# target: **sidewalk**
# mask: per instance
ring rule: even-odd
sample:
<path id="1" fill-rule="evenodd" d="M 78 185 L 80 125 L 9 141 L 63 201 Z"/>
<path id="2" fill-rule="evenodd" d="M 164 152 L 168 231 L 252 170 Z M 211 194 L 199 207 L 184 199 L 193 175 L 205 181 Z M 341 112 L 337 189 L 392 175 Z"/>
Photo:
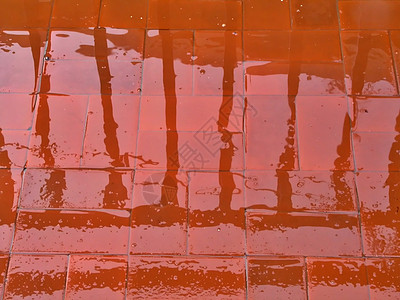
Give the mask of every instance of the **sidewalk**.
<path id="1" fill-rule="evenodd" d="M 0 0 L 0 299 L 294 299 L 327 300 L 400 299 L 400 0 Z"/>

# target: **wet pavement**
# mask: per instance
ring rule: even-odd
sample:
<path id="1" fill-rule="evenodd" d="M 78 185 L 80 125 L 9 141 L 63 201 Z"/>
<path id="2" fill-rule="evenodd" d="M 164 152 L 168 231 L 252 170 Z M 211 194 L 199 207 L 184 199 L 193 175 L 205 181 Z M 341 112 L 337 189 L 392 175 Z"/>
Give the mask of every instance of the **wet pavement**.
<path id="1" fill-rule="evenodd" d="M 355 299 L 400 299 L 400 1 L 295 0 L 0 0 L 0 296 L 4 299 Z"/>

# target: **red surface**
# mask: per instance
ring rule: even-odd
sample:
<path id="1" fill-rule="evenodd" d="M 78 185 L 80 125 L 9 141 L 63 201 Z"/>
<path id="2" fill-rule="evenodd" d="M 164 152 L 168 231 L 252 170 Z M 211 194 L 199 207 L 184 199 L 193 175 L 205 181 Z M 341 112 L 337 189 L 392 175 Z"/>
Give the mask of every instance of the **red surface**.
<path id="1" fill-rule="evenodd" d="M 134 0 L 0 0 L 0 299 L 298 299 L 400 299 L 400 89 L 400 0 Z"/>

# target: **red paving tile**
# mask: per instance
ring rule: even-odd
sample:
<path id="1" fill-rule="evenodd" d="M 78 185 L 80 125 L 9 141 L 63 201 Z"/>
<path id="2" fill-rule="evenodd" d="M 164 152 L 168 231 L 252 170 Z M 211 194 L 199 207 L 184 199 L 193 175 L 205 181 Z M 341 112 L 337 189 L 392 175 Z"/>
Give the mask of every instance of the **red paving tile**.
<path id="1" fill-rule="evenodd" d="M 35 99 L 32 95 L 14 94 L 0 94 L 0 128 L 3 130 L 26 130 L 30 129 L 32 123 L 34 104 Z"/>
<path id="2" fill-rule="evenodd" d="M 354 131 L 367 132 L 391 132 L 396 131 L 397 127 L 396 122 L 399 114 L 400 106 L 400 98 L 356 98 L 353 100 L 354 110 L 353 123 Z"/>
<path id="3" fill-rule="evenodd" d="M 374 132 L 356 132 L 353 136 L 355 156 L 355 160 L 358 170 L 369 171 L 386 171 L 384 170 L 396 171 L 400 170 L 398 151 L 399 145 L 399 132 L 393 132 L 378 133 Z M 399 124 L 395 126 L 399 129 Z M 371 159 L 372 156 L 375 159 Z"/>
<path id="4" fill-rule="evenodd" d="M 68 277 L 65 297 L 68 299 L 88 299 L 92 298 L 107 299 L 125 299 L 125 284 L 127 273 L 127 260 L 125 257 L 103 256 L 83 256 L 71 255 L 69 262 Z"/>
<path id="5" fill-rule="evenodd" d="M 199 95 L 228 95 L 241 94 L 243 91 L 243 74 L 242 51 L 242 39 L 238 32 L 230 31 L 196 31 L 194 37 L 194 62 L 197 66 L 194 70 L 194 94 Z"/>
<path id="6" fill-rule="evenodd" d="M 18 169 L 0 169 L 0 193 L 1 197 L 0 208 L 0 253 L 8 253 L 12 242 L 14 230 L 14 226 L 17 213 L 17 205 L 21 187 L 22 170 Z"/>
<path id="7" fill-rule="evenodd" d="M 113 209 L 131 208 L 131 202 L 133 182 L 133 172 L 127 171 L 116 171 L 112 170 L 106 171 L 86 170 L 44 169 L 27 169 L 24 176 L 24 182 L 23 191 L 20 201 L 20 207 L 27 208 L 38 208 L 38 209 L 51 208 L 100 209 L 98 208 Z M 85 189 L 81 190 L 82 183 L 85 183 Z"/>
<path id="8" fill-rule="evenodd" d="M 142 0 L 131 2 L 133 1 L 121 0 L 106 0 L 101 2 L 101 8 L 99 21 L 99 25 L 101 26 L 119 28 L 145 28 L 146 24 L 146 1 Z"/>
<path id="9" fill-rule="evenodd" d="M 218 125 L 222 126 L 231 132 L 243 132 L 243 118 L 245 106 L 244 99 L 239 96 L 227 96 L 223 98 L 215 96 L 178 96 L 176 99 L 172 96 L 167 97 L 157 96 L 141 96 L 140 119 L 140 130 L 145 131 L 161 131 L 172 130 L 176 127 L 177 131 L 190 131 L 195 132 L 202 128 L 209 130 L 218 130 Z M 167 123 L 168 118 L 165 113 L 165 109 L 170 107 L 170 103 L 176 103 L 176 125 Z M 204 119 L 205 114 L 208 116 L 209 120 Z M 221 105 L 223 110 L 220 111 Z"/>
<path id="10" fill-rule="evenodd" d="M 67 264 L 68 258 L 67 256 L 43 255 L 11 255 L 7 276 L 7 281 L 4 294 L 4 299 L 46 299 L 62 299 L 65 289 L 65 284 L 67 273 Z"/>
<path id="11" fill-rule="evenodd" d="M 400 297 L 399 257 L 400 115 L 400 0 L 242 0 L 86 0 L 0 0 L 0 217 L 0 299 L 11 299 L 264 299 L 396 299 Z"/>
<path id="12" fill-rule="evenodd" d="M 135 299 L 151 298 L 156 299 L 186 299 L 190 298 L 213 299 L 245 299 L 245 266 L 243 258 L 217 258 L 197 257 L 189 258 L 159 257 L 155 258 L 151 257 L 131 257 L 129 263 L 128 286 L 128 299 Z"/>
<path id="13" fill-rule="evenodd" d="M 357 259 L 353 258 L 349 259 L 331 258 L 309 258 L 307 261 L 309 299 L 354 299 L 369 299 L 368 282 L 365 263 L 363 259 Z"/>
<path id="14" fill-rule="evenodd" d="M 139 131 L 138 145 L 136 165 L 137 169 L 165 169 L 176 170 L 180 169 L 187 170 L 218 170 L 222 171 L 237 170 L 243 169 L 243 135 L 239 133 L 221 132 L 209 130 L 210 131 L 182 132 L 169 131 L 165 132 L 157 131 Z M 204 126 L 206 129 L 210 129 L 210 124 L 214 125 L 214 120 L 210 118 Z"/>
<path id="15" fill-rule="evenodd" d="M 98 25 L 98 17 L 100 5 L 101 0 L 88 0 L 83 2 L 78 0 L 54 0 L 54 4 L 51 21 L 51 27 L 67 27 L 71 28 L 94 27 Z"/>
<path id="16" fill-rule="evenodd" d="M 135 181 L 133 199 L 132 221 L 131 225 L 130 252 L 133 254 L 177 254 L 182 255 L 186 254 L 187 244 L 187 200 L 188 177 L 175 171 L 137 171 L 135 175 Z"/>
<path id="17" fill-rule="evenodd" d="M 399 188 L 400 176 L 398 172 L 362 172 L 357 177 L 357 186 L 361 209 L 361 223 L 363 234 L 364 253 L 369 256 L 400 256 L 400 244 L 399 240 L 400 234 L 400 220 L 398 204 L 399 194 Z"/>
<path id="18" fill-rule="evenodd" d="M 30 146 L 28 160 L 28 167 L 43 167 L 47 168 L 62 167 L 78 167 L 80 162 L 88 102 L 88 96 L 64 96 L 40 95 L 38 99 L 37 108 L 37 114 L 30 142 Z M 69 123 L 69 126 L 64 126 Z"/>
<path id="19" fill-rule="evenodd" d="M 237 0 L 224 1 L 220 0 L 201 0 L 197 1 L 183 0 L 168 1 L 152 0 L 148 0 L 148 23 L 147 25 L 149 29 L 216 29 L 220 30 L 229 29 L 242 29 L 242 2 Z"/>
<path id="20" fill-rule="evenodd" d="M 267 61 L 274 60 L 312 62 L 336 62 L 341 61 L 341 54 L 339 37 L 339 33 L 336 31 L 262 31 L 244 31 L 244 45 L 245 59 L 252 61 Z"/>
<path id="21" fill-rule="evenodd" d="M 290 171 L 279 170 L 275 171 L 246 171 L 245 187 L 246 199 L 246 207 L 256 209 L 278 209 L 282 211 L 356 211 L 356 189 L 354 176 L 351 172 L 335 171 Z"/>
<path id="22" fill-rule="evenodd" d="M 46 27 L 49 25 L 49 21 L 52 7 L 52 1 L 30 0 L 31 1 L 17 0 L 4 0 L 0 2 L 0 28 L 35 28 Z"/>
<path id="23" fill-rule="evenodd" d="M 135 96 L 119 96 L 103 95 L 101 96 L 93 96 L 89 97 L 88 116 L 85 134 L 81 165 L 84 167 L 96 168 L 113 167 L 133 167 L 136 147 L 139 112 L 139 98 Z"/>
<path id="24" fill-rule="evenodd" d="M 95 62 L 91 60 L 66 61 L 62 60 L 46 62 L 44 69 L 44 76 L 46 80 L 42 80 L 41 92 L 46 93 L 67 95 L 74 94 L 122 94 L 138 94 L 140 91 L 140 77 L 142 70 L 142 64 L 139 62 L 134 62 L 111 60 L 98 60 Z M 111 72 L 114 74 L 112 77 Z"/>
<path id="25" fill-rule="evenodd" d="M 12 131 L 4 130 L 4 131 L 0 129 L 0 169 L 5 168 L 21 168 L 25 166 L 28 146 L 29 135 L 29 131 Z"/>
<path id="26" fill-rule="evenodd" d="M 353 214 L 348 214 L 304 213 L 299 212 L 289 213 L 285 213 L 270 211 L 247 212 L 247 244 L 248 254 L 280 255 L 333 256 L 356 256 L 361 254 L 361 247 L 359 223 L 357 215 Z"/>
<path id="27" fill-rule="evenodd" d="M 246 164 L 246 169 L 280 169 L 289 170 L 298 169 L 298 153 L 296 129 L 295 97 L 273 96 L 249 96 L 247 99 L 248 105 L 251 109 L 247 109 L 246 120 L 246 146 L 245 150 Z M 268 152 L 263 150 L 268 148 Z"/>
<path id="28" fill-rule="evenodd" d="M 20 252 L 59 252 L 66 253 L 70 252 L 85 253 L 99 253 L 122 254 L 127 253 L 127 247 L 129 231 L 129 212 L 122 210 L 118 211 L 114 210 L 93 211 L 73 210 L 20 210 L 16 223 L 16 230 L 13 245 L 13 251 Z"/>
<path id="29" fill-rule="evenodd" d="M 164 30 L 149 30 L 146 36 L 145 57 L 143 65 L 143 81 L 142 86 L 144 95 L 163 95 L 167 96 L 186 95 L 191 95 L 193 82 L 192 76 L 193 68 L 192 64 L 193 56 L 193 31 L 173 30 L 174 31 Z"/>
<path id="30" fill-rule="evenodd" d="M 289 95 L 293 96 L 300 95 L 345 95 L 345 90 L 343 68 L 342 64 L 337 63 L 315 64 L 304 64 L 295 62 L 291 63 L 271 62 L 247 62 L 245 65 L 245 90 L 248 95 Z"/>
<path id="31" fill-rule="evenodd" d="M 208 173 L 195 172 L 190 173 L 189 194 L 188 237 L 188 250 L 190 254 L 202 254 L 239 255 L 243 255 L 245 251 L 245 223 L 243 181 L 242 175 L 229 172 Z"/>
<path id="32" fill-rule="evenodd" d="M 333 0 L 316 0 L 312 1 L 300 0 L 295 0 L 291 2 L 291 7 L 293 22 L 293 28 L 298 29 L 337 29 L 338 27 L 337 5 L 337 1 Z"/>
<path id="33" fill-rule="evenodd" d="M 343 53 L 346 76 L 347 93 L 350 95 L 355 95 L 390 96 L 398 94 L 389 39 L 387 32 L 379 31 L 369 31 L 355 32 L 342 32 Z"/>
<path id="34" fill-rule="evenodd" d="M 288 0 L 273 0 L 269 1 L 257 0 L 243 0 L 244 10 L 244 29 L 248 30 L 253 29 L 259 30 L 260 29 L 277 29 L 281 30 L 286 29 L 290 29 L 290 9 Z"/>
<path id="35" fill-rule="evenodd" d="M 260 257 L 250 257 L 248 260 L 248 299 L 263 299 L 267 298 L 278 299 L 307 299 L 305 277 L 305 266 L 303 258 L 282 258 Z"/>
<path id="36" fill-rule="evenodd" d="M 400 29 L 400 21 L 398 17 L 400 13 L 400 1 L 395 1 L 385 0 L 383 1 L 339 1 L 339 8 L 341 25 L 342 29 Z"/>
<path id="37" fill-rule="evenodd" d="M 399 276 L 400 272 L 400 260 L 397 258 L 379 258 L 375 259 L 371 258 L 366 260 L 368 278 L 370 285 L 371 300 L 397 298 L 400 292 L 400 280 Z"/>
<path id="38" fill-rule="evenodd" d="M 346 98 L 338 97 L 298 97 L 296 106 L 298 118 L 298 130 L 300 161 L 300 168 L 306 170 L 342 170 L 344 171 L 353 169 L 353 160 L 350 129 L 351 125 Z M 319 145 L 318 149 L 315 145 Z"/>
<path id="39" fill-rule="evenodd" d="M 37 85 L 42 63 L 42 56 L 46 40 L 46 29 L 35 28 L 30 30 L 25 30 L 21 29 L 17 30 L 14 29 L 10 30 L 0 30 L 0 63 L 3 70 L 8 70 L 10 71 L 0 73 L 0 93 L 32 93 L 38 89 Z"/>
<path id="40" fill-rule="evenodd" d="M 122 61 L 140 61 L 143 57 L 144 35 L 144 30 L 138 29 L 122 29 L 104 28 L 84 29 L 50 29 L 50 43 L 47 49 L 46 56 L 54 60 L 66 59 L 77 60 L 92 59 L 92 58 L 104 60 L 108 59 Z M 105 38 L 106 42 L 100 42 L 101 38 Z M 93 62 L 93 67 L 97 64 Z"/>

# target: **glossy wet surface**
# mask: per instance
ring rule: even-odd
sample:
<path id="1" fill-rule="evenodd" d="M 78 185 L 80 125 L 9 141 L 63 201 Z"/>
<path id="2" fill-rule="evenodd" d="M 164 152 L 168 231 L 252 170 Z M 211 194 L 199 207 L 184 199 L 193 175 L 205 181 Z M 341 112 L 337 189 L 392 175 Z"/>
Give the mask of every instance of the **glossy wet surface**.
<path id="1" fill-rule="evenodd" d="M 4 299 L 387 299 L 400 299 L 400 0 L 133 0 L 0 0 L 0 296 Z"/>

